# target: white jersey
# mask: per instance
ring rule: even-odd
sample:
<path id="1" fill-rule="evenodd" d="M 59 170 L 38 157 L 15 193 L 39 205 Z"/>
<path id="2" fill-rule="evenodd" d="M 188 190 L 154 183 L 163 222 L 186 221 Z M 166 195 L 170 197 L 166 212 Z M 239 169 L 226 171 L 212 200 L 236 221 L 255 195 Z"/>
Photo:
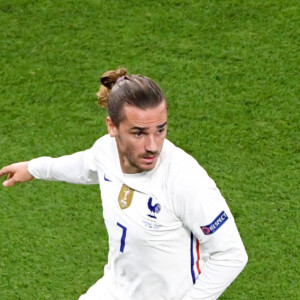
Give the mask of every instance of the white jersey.
<path id="1" fill-rule="evenodd" d="M 120 164 L 115 139 L 107 135 L 98 140 L 91 149 L 71 155 L 58 158 L 42 157 L 29 162 L 29 172 L 36 178 L 48 180 L 58 180 L 73 183 L 100 184 L 104 220 L 109 235 L 109 246 L 108 263 L 105 268 L 103 278 L 92 287 L 82 299 L 129 300 L 171 300 L 216 299 L 236 277 L 247 263 L 247 256 L 232 215 L 224 199 L 213 181 L 193 158 L 167 140 L 165 140 L 160 157 L 155 168 L 148 172 L 133 174 L 123 174 Z"/>

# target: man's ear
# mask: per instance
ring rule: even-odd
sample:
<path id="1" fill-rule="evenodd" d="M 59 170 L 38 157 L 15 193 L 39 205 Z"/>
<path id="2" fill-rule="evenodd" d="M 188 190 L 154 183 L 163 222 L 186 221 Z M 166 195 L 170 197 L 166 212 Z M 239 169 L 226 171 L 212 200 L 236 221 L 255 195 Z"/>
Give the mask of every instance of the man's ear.
<path id="1" fill-rule="evenodd" d="M 108 132 L 111 137 L 115 137 L 117 133 L 117 129 L 116 127 L 109 116 L 106 119 L 106 121 Z"/>

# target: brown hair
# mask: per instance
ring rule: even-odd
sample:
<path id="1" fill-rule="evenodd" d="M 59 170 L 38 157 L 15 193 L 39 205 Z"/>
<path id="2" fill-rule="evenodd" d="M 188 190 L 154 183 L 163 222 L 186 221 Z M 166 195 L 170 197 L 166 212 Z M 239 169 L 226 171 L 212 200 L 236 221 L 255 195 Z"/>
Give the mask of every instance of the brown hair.
<path id="1" fill-rule="evenodd" d="M 121 68 L 115 71 L 111 70 L 106 72 L 101 76 L 100 81 L 101 84 L 99 92 L 97 93 L 99 106 L 106 107 L 109 115 L 113 123 L 118 126 L 125 116 L 122 111 L 125 104 L 132 105 L 142 109 L 150 108 L 158 106 L 162 102 L 166 100 L 160 87 L 151 79 L 140 75 L 127 75 L 127 69 Z"/>

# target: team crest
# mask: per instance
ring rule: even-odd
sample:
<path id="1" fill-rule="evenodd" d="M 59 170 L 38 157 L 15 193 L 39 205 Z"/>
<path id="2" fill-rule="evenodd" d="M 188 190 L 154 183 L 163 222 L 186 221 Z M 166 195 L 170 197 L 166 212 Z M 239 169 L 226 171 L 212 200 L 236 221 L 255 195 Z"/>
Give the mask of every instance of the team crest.
<path id="1" fill-rule="evenodd" d="M 125 209 L 129 207 L 131 204 L 134 192 L 134 190 L 127 186 L 128 185 L 123 184 L 121 190 L 119 194 L 119 198 L 118 199 L 119 205 L 121 209 Z"/>
<path id="2" fill-rule="evenodd" d="M 153 200 L 151 196 L 148 200 L 148 209 L 150 210 L 150 214 L 148 214 L 148 216 L 155 219 L 157 218 L 156 215 L 157 214 L 161 211 L 161 207 L 159 203 L 153 204 L 152 201 Z"/>

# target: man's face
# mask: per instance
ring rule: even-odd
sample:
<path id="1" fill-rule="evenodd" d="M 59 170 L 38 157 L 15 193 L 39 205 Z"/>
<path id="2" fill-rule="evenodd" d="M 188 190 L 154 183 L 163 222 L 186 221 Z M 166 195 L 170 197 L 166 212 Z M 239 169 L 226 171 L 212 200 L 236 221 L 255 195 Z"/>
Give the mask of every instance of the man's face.
<path id="1" fill-rule="evenodd" d="M 124 121 L 123 119 L 117 128 L 108 116 L 106 120 L 109 134 L 116 139 L 122 171 L 129 174 L 152 170 L 155 166 L 163 145 L 167 130 L 167 111 L 166 102 L 164 101 L 155 108 L 142 109 L 129 105 L 125 105 L 123 112 L 125 116 Z"/>

